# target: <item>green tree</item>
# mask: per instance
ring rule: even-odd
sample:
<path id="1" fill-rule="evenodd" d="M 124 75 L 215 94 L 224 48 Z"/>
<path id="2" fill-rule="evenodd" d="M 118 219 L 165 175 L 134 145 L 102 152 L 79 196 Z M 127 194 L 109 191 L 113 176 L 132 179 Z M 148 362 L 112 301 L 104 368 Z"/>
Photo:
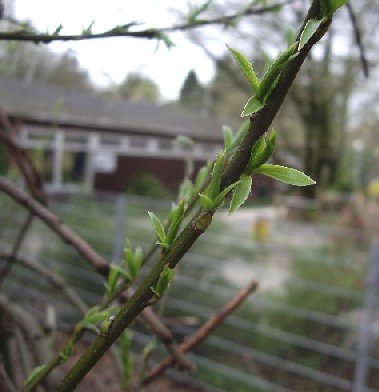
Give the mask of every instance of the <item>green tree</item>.
<path id="1" fill-rule="evenodd" d="M 144 101 L 157 103 L 160 99 L 160 92 L 159 88 L 155 82 L 148 78 L 136 73 L 130 73 L 120 85 L 116 89 L 116 95 L 118 95 L 123 99 L 133 101 Z"/>
<path id="2" fill-rule="evenodd" d="M 0 76 L 5 77 L 10 77 L 28 82 L 32 82 L 37 81 L 61 86 L 78 90 L 91 91 L 93 88 L 89 79 L 87 72 L 81 69 L 73 53 L 67 51 L 63 54 L 59 54 L 44 46 L 37 46 L 32 43 L 16 42 L 9 42 L 1 43 L 0 60 Z"/>
<path id="3" fill-rule="evenodd" d="M 204 88 L 199 81 L 195 72 L 195 71 L 191 70 L 188 74 L 180 90 L 179 104 L 189 110 L 196 112 L 203 108 L 204 108 L 205 92 Z"/>

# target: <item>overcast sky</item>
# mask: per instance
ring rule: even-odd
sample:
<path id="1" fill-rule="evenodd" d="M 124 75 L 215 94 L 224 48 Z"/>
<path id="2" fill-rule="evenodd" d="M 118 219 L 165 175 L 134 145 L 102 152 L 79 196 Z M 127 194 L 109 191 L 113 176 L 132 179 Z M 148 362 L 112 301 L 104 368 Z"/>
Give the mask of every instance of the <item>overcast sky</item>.
<path id="1" fill-rule="evenodd" d="M 171 99 L 175 98 L 184 79 L 190 69 L 195 69 L 201 81 L 205 83 L 211 79 L 214 71 L 212 62 L 208 58 L 201 50 L 191 43 L 180 32 L 170 35 L 177 47 L 169 50 L 161 43 L 157 51 L 157 43 L 145 39 L 111 38 L 96 40 L 50 44 L 51 48 L 57 51 L 73 50 L 83 68 L 88 70 L 95 83 L 103 85 L 113 82 L 120 83 L 128 72 L 139 72 L 149 76 L 158 83 L 165 99 Z M 176 21 L 174 15 L 168 11 L 170 7 L 183 10 L 187 10 L 187 0 L 140 0 L 136 1 L 126 0 L 80 0 L 53 1 L 49 0 L 13 0 L 15 16 L 21 20 L 30 19 L 34 26 L 42 31 L 47 29 L 51 32 L 62 23 L 64 27 L 61 33 L 80 33 L 82 29 L 88 26 L 94 21 L 92 32 L 100 32 L 120 24 L 136 21 L 144 22 L 144 27 L 159 27 L 171 25 Z"/>

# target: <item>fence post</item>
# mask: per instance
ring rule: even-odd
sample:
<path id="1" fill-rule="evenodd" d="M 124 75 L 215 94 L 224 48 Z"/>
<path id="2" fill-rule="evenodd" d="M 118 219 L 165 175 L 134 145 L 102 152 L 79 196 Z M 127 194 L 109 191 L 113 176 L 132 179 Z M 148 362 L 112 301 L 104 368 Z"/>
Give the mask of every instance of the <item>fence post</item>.
<path id="1" fill-rule="evenodd" d="M 112 261 L 116 263 L 120 262 L 123 255 L 123 250 L 125 242 L 125 222 L 126 200 L 126 196 L 123 194 L 117 194 L 115 202 L 115 221 L 113 237 L 112 257 Z"/>
<path id="2" fill-rule="evenodd" d="M 375 306 L 379 274 L 379 239 L 374 239 L 372 242 L 369 256 L 366 283 L 366 288 L 362 318 L 360 329 L 357 351 L 353 392 L 363 392 L 366 388 L 369 366 L 369 358 L 371 347 L 372 324 L 374 320 L 375 312 Z"/>

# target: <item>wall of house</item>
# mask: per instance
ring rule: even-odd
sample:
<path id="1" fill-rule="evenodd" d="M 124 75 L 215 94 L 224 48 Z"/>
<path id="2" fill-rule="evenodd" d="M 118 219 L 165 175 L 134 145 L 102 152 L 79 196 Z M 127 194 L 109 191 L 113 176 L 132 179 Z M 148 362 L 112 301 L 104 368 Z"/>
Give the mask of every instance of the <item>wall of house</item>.
<path id="1" fill-rule="evenodd" d="M 119 156 L 117 160 L 117 167 L 115 171 L 111 173 L 96 173 L 94 188 L 97 190 L 104 190 L 118 192 L 125 192 L 131 181 L 137 177 L 147 173 L 156 176 L 171 192 L 176 193 L 183 179 L 185 167 L 184 159 L 174 159 L 147 157 L 137 157 Z M 201 167 L 206 162 L 195 161 L 195 171 Z"/>

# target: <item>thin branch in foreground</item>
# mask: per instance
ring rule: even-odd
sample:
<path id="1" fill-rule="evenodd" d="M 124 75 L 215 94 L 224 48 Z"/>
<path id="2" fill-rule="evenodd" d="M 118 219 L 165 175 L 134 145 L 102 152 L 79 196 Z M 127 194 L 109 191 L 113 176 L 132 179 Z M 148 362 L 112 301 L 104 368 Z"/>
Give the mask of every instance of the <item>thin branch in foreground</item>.
<path id="1" fill-rule="evenodd" d="M 17 236 L 13 246 L 12 252 L 6 260 L 6 264 L 4 268 L 0 272 L 0 287 L 6 276 L 10 273 L 13 264 L 21 247 L 23 242 L 32 223 L 33 219 L 33 214 L 29 213 L 28 214 Z"/>
<path id="2" fill-rule="evenodd" d="M 16 392 L 16 390 L 9 378 L 4 368 L 4 366 L 0 361 L 0 390 L 3 392 Z"/>
<path id="3" fill-rule="evenodd" d="M 46 224 L 66 242 L 73 246 L 93 267 L 93 268 L 104 276 L 107 276 L 109 269 L 109 263 L 92 248 L 86 241 L 81 238 L 71 229 L 67 226 L 53 213 L 31 197 L 20 190 L 10 182 L 4 178 L 0 176 L 0 189 L 10 196 L 14 200 L 24 207 Z"/>
<path id="4" fill-rule="evenodd" d="M 88 308 L 87 306 L 76 292 L 57 274 L 52 270 L 39 263 L 32 261 L 29 258 L 19 255 L 16 258 L 16 262 L 22 266 L 30 270 L 47 279 L 54 287 L 58 288 L 71 303 L 84 314 L 87 312 Z M 12 256 L 9 254 L 4 254 L 0 253 L 0 259 L 7 260 Z"/>
<path id="5" fill-rule="evenodd" d="M 180 24 L 162 28 L 157 28 L 135 31 L 123 30 L 123 26 L 117 26 L 109 30 L 94 34 L 90 33 L 65 35 L 53 34 L 41 34 L 34 31 L 22 30 L 11 32 L 0 32 L 0 40 L 7 41 L 27 41 L 37 43 L 43 43 L 47 44 L 56 41 L 79 41 L 97 39 L 121 37 L 127 38 L 162 39 L 162 34 L 178 31 L 184 31 L 210 25 L 222 25 L 227 26 L 234 22 L 237 18 L 253 15 L 261 15 L 265 13 L 272 12 L 284 6 L 294 2 L 294 0 L 287 0 L 270 5 L 258 8 L 253 8 L 250 6 L 235 14 L 206 20 L 198 20 L 194 22 Z"/>
<path id="6" fill-rule="evenodd" d="M 32 161 L 23 148 L 19 146 L 15 140 L 16 130 L 0 105 L 0 129 L 2 128 L 5 132 L 0 133 L 0 141 L 6 145 L 13 159 L 25 181 L 32 196 L 46 206 L 47 200 L 43 187 L 43 180 Z"/>
<path id="7" fill-rule="evenodd" d="M 75 247 L 78 252 L 94 267 L 97 272 L 106 277 L 109 270 L 109 263 L 99 255 L 96 252 L 86 241 L 82 239 L 74 232 L 60 221 L 58 217 L 27 194 L 21 191 L 15 186 L 4 178 L 0 177 L 0 189 L 6 193 L 14 200 L 29 210 L 33 214 L 43 221 L 57 234 L 67 242 Z M 145 308 L 141 315 L 144 320 L 150 327 L 156 335 L 166 346 L 169 352 L 174 355 L 178 363 L 185 368 L 192 368 L 192 366 L 186 358 L 180 354 L 176 343 L 172 334 L 154 313 L 150 308 Z M 131 297 L 125 293 L 120 300 L 125 302 Z M 55 284 L 59 283 L 55 280 Z"/>
<path id="8" fill-rule="evenodd" d="M 183 343 L 179 345 L 180 349 L 183 353 L 190 351 L 200 343 L 205 340 L 207 336 L 213 332 L 222 322 L 246 300 L 249 295 L 257 289 L 258 285 L 257 281 L 252 281 L 248 286 L 243 289 L 222 308 L 223 309 L 207 320 L 204 325 L 199 328 L 196 332 L 186 339 Z M 174 357 L 168 357 L 152 368 L 148 376 L 144 381 L 144 385 L 148 384 L 165 371 L 166 369 L 174 364 Z"/>

